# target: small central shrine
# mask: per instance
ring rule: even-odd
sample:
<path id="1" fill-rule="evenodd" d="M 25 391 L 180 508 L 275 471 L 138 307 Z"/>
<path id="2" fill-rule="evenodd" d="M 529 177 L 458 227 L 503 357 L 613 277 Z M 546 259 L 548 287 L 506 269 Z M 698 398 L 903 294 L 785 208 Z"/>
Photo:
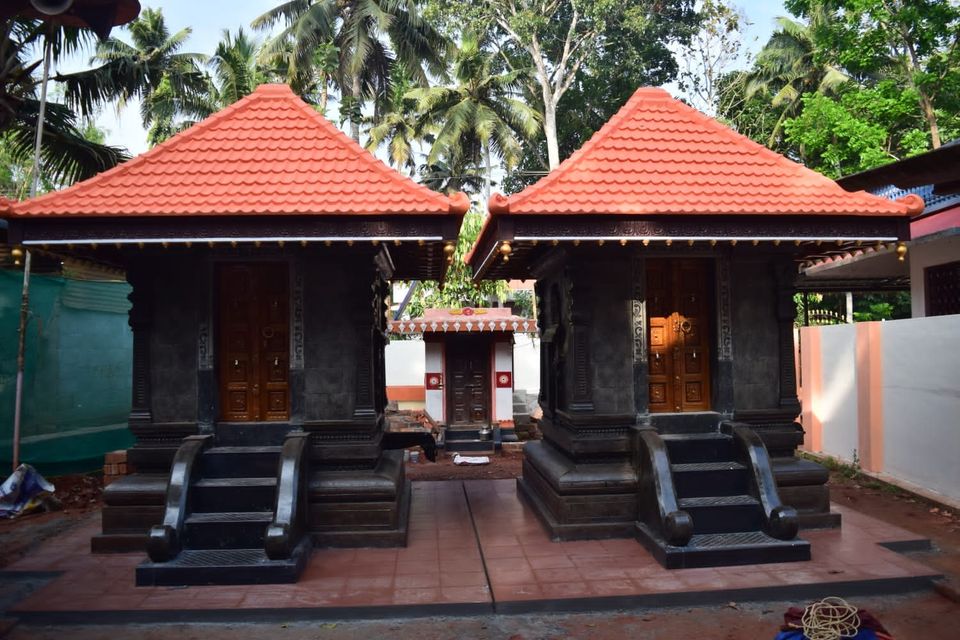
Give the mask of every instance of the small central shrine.
<path id="1" fill-rule="evenodd" d="M 93 551 L 148 550 L 150 561 L 137 568 L 138 585 L 295 581 L 312 544 L 343 546 L 401 546 L 406 543 L 410 485 L 404 478 L 402 451 L 392 450 L 383 425 L 387 282 L 391 279 L 442 280 L 469 202 L 463 193 L 449 198 L 418 185 L 379 162 L 283 85 L 264 85 L 247 97 L 131 161 L 73 187 L 12 206 L 9 238 L 33 250 L 78 256 L 124 269 L 132 287 L 133 395 L 129 426 L 137 441 L 127 457 L 137 472 L 112 483 L 104 493 L 103 532 L 93 539 Z"/>

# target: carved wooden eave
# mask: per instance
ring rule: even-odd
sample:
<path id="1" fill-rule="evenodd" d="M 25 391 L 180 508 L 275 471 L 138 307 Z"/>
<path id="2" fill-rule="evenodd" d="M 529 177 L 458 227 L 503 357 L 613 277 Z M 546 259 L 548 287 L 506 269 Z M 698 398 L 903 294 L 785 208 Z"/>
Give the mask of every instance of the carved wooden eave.
<path id="1" fill-rule="evenodd" d="M 400 217 L 370 216 L 307 216 L 235 217 L 215 216 L 182 218 L 162 217 L 126 218 L 108 217 L 101 218 L 11 219 L 10 242 L 54 254 L 73 256 L 122 268 L 135 256 L 153 252 L 218 250 L 260 253 L 288 251 L 297 247 L 336 251 L 342 254 L 363 252 L 382 256 L 381 262 L 393 266 L 393 277 L 405 279 L 443 279 L 447 265 L 444 246 L 455 238 L 459 230 L 460 218 L 425 215 Z"/>
<path id="2" fill-rule="evenodd" d="M 909 239 L 909 219 L 892 217 L 752 215 L 718 216 L 690 215 L 651 216 L 599 215 L 501 215 L 491 215 L 466 262 L 473 268 L 474 279 L 535 278 L 538 265 L 560 246 L 569 252 L 592 250 L 615 251 L 628 247 L 662 251 L 689 251 L 701 253 L 731 248 L 737 251 L 772 251 L 789 253 L 798 264 L 851 251 L 863 246 L 889 246 Z"/>

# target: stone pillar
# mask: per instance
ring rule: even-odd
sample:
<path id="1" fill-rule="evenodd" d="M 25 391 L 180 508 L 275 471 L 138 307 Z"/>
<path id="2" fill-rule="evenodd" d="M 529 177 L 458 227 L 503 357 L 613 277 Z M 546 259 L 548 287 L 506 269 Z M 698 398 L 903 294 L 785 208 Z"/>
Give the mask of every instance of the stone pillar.
<path id="1" fill-rule="evenodd" d="M 129 420 L 131 426 L 149 424 L 153 422 L 151 401 L 150 368 L 150 334 L 153 318 L 153 273 L 131 268 L 126 276 L 133 290 L 128 297 L 132 305 L 129 314 L 129 324 L 133 332 L 132 395 L 131 409 Z"/>

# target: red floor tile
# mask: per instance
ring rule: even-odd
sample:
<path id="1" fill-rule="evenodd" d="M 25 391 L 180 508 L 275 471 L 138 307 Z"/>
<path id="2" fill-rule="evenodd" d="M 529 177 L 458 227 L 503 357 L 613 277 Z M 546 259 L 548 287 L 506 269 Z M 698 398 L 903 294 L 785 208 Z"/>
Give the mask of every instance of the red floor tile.
<path id="1" fill-rule="evenodd" d="M 652 594 L 769 587 L 931 575 L 933 571 L 921 563 L 878 546 L 876 542 L 915 539 L 915 535 L 842 507 L 843 530 L 815 530 L 802 534 L 813 546 L 812 562 L 666 571 L 633 539 L 552 543 L 535 517 L 517 497 L 514 481 L 414 483 L 409 546 L 402 549 L 319 549 L 314 552 L 299 583 L 292 585 L 263 585 L 234 587 L 134 588 L 134 569 L 144 556 L 138 554 L 95 556 L 88 554 L 89 537 L 97 531 L 96 523 L 73 530 L 43 545 L 6 569 L 13 571 L 60 571 L 64 574 L 16 605 L 14 611 L 72 611 L 294 608 L 449 603 L 489 603 L 493 594 L 498 602 Z"/>

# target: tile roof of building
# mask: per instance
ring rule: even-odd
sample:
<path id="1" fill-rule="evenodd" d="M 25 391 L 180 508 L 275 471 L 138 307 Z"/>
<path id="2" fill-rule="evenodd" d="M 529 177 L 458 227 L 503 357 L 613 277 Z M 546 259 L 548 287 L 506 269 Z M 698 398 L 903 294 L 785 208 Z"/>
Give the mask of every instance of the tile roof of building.
<path id="1" fill-rule="evenodd" d="M 491 214 L 533 214 L 734 215 L 745 214 L 902 216 L 921 212 L 923 203 L 916 195 L 897 203 L 862 192 L 848 193 L 832 180 L 782 156 L 737 133 L 713 119 L 671 97 L 665 90 L 642 87 L 585 145 L 539 182 L 510 197 L 495 193 L 488 204 Z"/>
<path id="2" fill-rule="evenodd" d="M 13 205 L 13 217 L 56 216 L 332 215 L 464 214 L 470 203 L 463 193 L 449 197 L 427 189 L 383 164 L 293 93 L 287 85 L 262 85 L 252 94 L 132 160 L 72 187 Z"/>
<path id="3" fill-rule="evenodd" d="M 536 333 L 537 329 L 535 320 L 514 315 L 509 308 L 466 308 L 462 309 L 425 309 L 424 316 L 405 320 L 394 320 L 389 323 L 389 332 L 395 334 L 446 333 L 479 332 L 499 332 Z"/>

